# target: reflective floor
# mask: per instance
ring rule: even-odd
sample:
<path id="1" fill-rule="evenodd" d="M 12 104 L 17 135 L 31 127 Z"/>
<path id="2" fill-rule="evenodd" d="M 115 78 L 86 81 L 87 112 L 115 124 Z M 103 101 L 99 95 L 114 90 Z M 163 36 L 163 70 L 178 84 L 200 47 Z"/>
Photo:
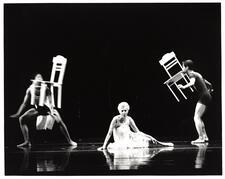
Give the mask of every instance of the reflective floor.
<path id="1" fill-rule="evenodd" d="M 192 145 L 188 142 L 182 141 L 184 142 L 176 142 L 174 147 L 154 147 L 143 149 L 112 150 L 104 151 L 98 151 L 96 150 L 102 143 L 79 143 L 77 148 L 70 147 L 62 144 L 36 145 L 29 148 L 5 147 L 5 175 L 222 175 L 222 147 L 221 143 L 215 142 L 206 144 Z"/>

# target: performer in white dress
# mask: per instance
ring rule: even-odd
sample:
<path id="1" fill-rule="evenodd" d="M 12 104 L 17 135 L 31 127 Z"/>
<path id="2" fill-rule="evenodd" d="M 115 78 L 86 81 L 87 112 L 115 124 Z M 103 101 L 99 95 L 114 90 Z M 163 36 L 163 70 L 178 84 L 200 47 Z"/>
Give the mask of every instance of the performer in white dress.
<path id="1" fill-rule="evenodd" d="M 128 103 L 126 102 L 121 102 L 118 106 L 118 110 L 120 114 L 120 115 L 115 116 L 112 120 L 107 134 L 104 141 L 103 146 L 98 148 L 98 150 L 102 150 L 107 148 L 110 149 L 115 149 L 134 148 L 138 148 L 149 147 L 151 143 L 152 144 L 156 144 L 168 146 L 173 146 L 173 143 L 167 142 L 160 142 L 153 137 L 142 132 L 138 129 L 134 121 L 128 114 L 130 108 Z M 112 135 L 113 133 L 114 142 L 109 144 L 108 143 L 109 140 Z M 132 129 L 133 131 L 130 130 Z"/>

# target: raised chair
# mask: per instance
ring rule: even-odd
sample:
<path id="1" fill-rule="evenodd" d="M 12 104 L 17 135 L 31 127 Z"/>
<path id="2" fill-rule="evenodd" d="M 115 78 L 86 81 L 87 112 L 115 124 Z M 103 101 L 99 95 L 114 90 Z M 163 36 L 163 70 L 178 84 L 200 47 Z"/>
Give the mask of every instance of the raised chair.
<path id="1" fill-rule="evenodd" d="M 52 99 L 51 99 L 53 107 L 55 107 L 55 101 L 54 88 L 58 88 L 57 103 L 57 108 L 61 108 L 62 94 L 62 88 L 63 80 L 67 62 L 67 59 L 60 55 L 59 55 L 55 57 L 54 56 L 52 61 L 53 63 L 51 74 L 50 81 L 38 81 L 38 85 L 32 86 L 31 95 L 31 105 L 43 106 L 46 105 L 49 107 L 49 103 L 48 99 L 46 102 L 46 94 L 45 94 L 47 86 L 50 85 L 51 95 Z M 45 116 L 41 115 L 37 117 L 37 119 L 36 126 L 37 130 L 48 129 L 52 129 L 52 128 L 54 124 L 54 120 L 52 120 L 52 116 L 50 115 Z M 40 95 L 38 103 L 35 99 L 35 92 L 36 90 L 40 90 Z M 30 80 L 33 81 L 35 80 Z"/>
<path id="2" fill-rule="evenodd" d="M 189 76 L 183 73 L 183 68 L 181 65 L 174 52 L 169 52 L 171 53 L 167 53 L 164 55 L 163 56 L 159 62 L 162 67 L 163 67 L 167 74 L 168 74 L 169 78 L 168 80 L 163 83 L 166 84 L 169 89 L 178 102 L 180 101 L 176 94 L 175 93 L 172 88 L 172 85 L 176 85 L 175 86 L 184 98 L 187 99 L 187 98 L 181 89 L 177 86 L 177 82 L 181 80 L 185 80 L 183 81 L 187 84 L 189 81 Z M 192 92 L 194 91 L 190 86 L 190 88 Z"/>
<path id="3" fill-rule="evenodd" d="M 55 86 L 58 90 L 57 101 L 57 107 L 60 108 L 61 108 L 62 91 L 62 87 L 64 76 L 65 71 L 67 62 L 67 59 L 60 55 L 57 56 L 53 58 L 53 63 L 51 75 L 50 81 L 51 85 L 52 100 L 53 106 L 55 106 L 54 93 L 54 88 Z"/>

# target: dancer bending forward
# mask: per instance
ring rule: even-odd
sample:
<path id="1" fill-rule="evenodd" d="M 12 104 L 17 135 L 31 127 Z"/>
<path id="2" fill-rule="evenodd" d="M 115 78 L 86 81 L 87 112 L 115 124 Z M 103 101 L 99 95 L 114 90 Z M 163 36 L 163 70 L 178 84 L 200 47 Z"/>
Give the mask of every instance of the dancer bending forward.
<path id="1" fill-rule="evenodd" d="M 198 133 L 198 138 L 190 143 L 202 143 L 210 141 L 207 135 L 204 123 L 202 118 L 205 113 L 206 109 L 210 102 L 212 98 L 211 93 L 213 91 L 211 83 L 204 79 L 200 73 L 194 71 L 193 68 L 193 61 L 191 60 L 187 60 L 183 62 L 183 73 L 188 75 L 190 79 L 190 81 L 189 83 L 185 85 L 180 84 L 177 86 L 181 89 L 185 89 L 192 86 L 195 86 L 199 96 L 199 99 L 197 103 L 195 108 L 194 119 L 195 126 Z"/>
<path id="2" fill-rule="evenodd" d="M 129 107 L 128 103 L 124 102 L 121 102 L 118 106 L 118 110 L 120 114 L 120 115 L 115 116 L 112 120 L 107 134 L 104 141 L 103 146 L 98 148 L 98 150 L 102 150 L 107 148 L 114 149 L 134 148 L 147 147 L 152 143 L 152 144 L 156 144 L 168 146 L 173 146 L 173 143 L 161 142 L 157 141 L 155 138 L 140 131 L 139 130 L 136 125 L 133 119 L 129 116 L 128 117 Z M 108 141 L 113 133 L 114 143 L 112 143 L 108 144 Z M 133 131 L 130 130 L 132 129 Z"/>
<path id="3" fill-rule="evenodd" d="M 24 142 L 21 144 L 17 145 L 17 147 L 30 146 L 31 146 L 31 144 L 29 134 L 28 124 L 30 120 L 34 120 L 36 121 L 38 116 L 43 116 L 43 123 L 45 121 L 46 121 L 44 118 L 50 117 L 52 122 L 48 123 L 52 126 L 49 128 L 51 128 L 55 121 L 59 124 L 61 132 L 62 132 L 66 139 L 69 145 L 75 146 L 78 144 L 70 138 L 70 136 L 66 126 L 60 116 L 56 109 L 53 108 L 51 97 L 51 92 L 48 87 L 47 89 L 46 87 L 46 96 L 44 104 L 44 106 L 38 106 L 38 104 L 40 96 L 40 81 L 44 81 L 41 74 L 37 74 L 36 76 L 35 74 L 35 79 L 32 84 L 27 90 L 23 102 L 20 106 L 16 114 L 11 115 L 10 117 L 15 118 L 19 118 L 20 127 L 24 138 Z M 35 91 L 35 105 L 22 114 L 22 113 L 28 104 L 30 100 L 30 99 L 34 89 Z M 37 128 L 38 130 L 38 125 Z"/>

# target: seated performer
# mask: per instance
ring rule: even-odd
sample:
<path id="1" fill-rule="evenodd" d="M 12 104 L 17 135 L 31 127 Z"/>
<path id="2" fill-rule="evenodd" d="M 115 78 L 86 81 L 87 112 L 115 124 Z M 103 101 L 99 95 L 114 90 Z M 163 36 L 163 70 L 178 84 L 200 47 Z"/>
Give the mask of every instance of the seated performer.
<path id="1" fill-rule="evenodd" d="M 53 107 L 51 97 L 51 92 L 49 88 L 46 88 L 46 96 L 44 100 L 44 106 L 39 106 L 40 92 L 40 84 L 43 79 L 41 74 L 37 74 L 36 76 L 35 74 L 35 79 L 28 89 L 27 90 L 23 102 L 20 106 L 16 114 L 10 116 L 10 117 L 15 118 L 19 117 L 19 122 L 22 133 L 24 138 L 24 142 L 16 146 L 20 147 L 27 146 L 31 146 L 29 135 L 28 123 L 31 119 L 36 120 L 39 115 L 39 118 L 41 114 L 41 116 L 45 116 L 41 119 L 46 121 L 46 117 L 51 117 L 48 119 L 52 121 L 50 122 L 49 123 L 50 127 L 48 128 L 51 128 L 55 121 L 59 124 L 60 128 L 61 131 L 66 138 L 67 141 L 69 145 L 77 145 L 77 143 L 71 140 L 71 139 L 66 126 L 62 120 L 58 112 Z M 34 94 L 35 99 L 33 107 L 22 114 L 23 111 L 27 106 L 30 102 L 32 93 L 33 94 Z M 39 121 L 39 123 L 44 123 L 41 121 Z"/>
<path id="2" fill-rule="evenodd" d="M 199 95 L 199 99 L 197 103 L 195 108 L 194 119 L 196 129 L 198 133 L 198 138 L 190 143 L 201 143 L 206 142 L 209 140 L 206 132 L 204 123 L 202 119 L 202 117 L 204 114 L 206 110 L 206 108 L 210 102 L 212 97 L 211 96 L 211 92 L 213 91 L 212 86 L 212 84 L 203 78 L 202 75 L 197 72 L 193 71 L 193 61 L 191 60 L 187 60 L 183 62 L 183 66 L 184 68 L 183 73 L 187 74 L 189 76 L 190 80 L 190 82 L 189 83 L 185 85 L 179 84 L 178 87 L 182 89 L 189 88 L 187 87 L 195 86 L 197 91 Z"/>
<path id="3" fill-rule="evenodd" d="M 169 146 L 173 146 L 173 143 L 160 142 L 151 136 L 144 133 L 140 131 L 139 130 L 136 125 L 133 119 L 129 116 L 128 117 L 129 108 L 130 108 L 127 102 L 121 102 L 118 106 L 118 110 L 120 114 L 120 115 L 115 116 L 112 120 L 107 134 L 104 141 L 103 146 L 98 148 L 98 150 L 102 150 L 107 148 L 110 149 L 117 149 L 132 148 L 149 147 L 149 143 L 164 145 Z M 113 132 L 114 143 L 110 143 L 108 146 L 107 144 Z M 133 131 L 130 130 L 132 129 Z"/>

